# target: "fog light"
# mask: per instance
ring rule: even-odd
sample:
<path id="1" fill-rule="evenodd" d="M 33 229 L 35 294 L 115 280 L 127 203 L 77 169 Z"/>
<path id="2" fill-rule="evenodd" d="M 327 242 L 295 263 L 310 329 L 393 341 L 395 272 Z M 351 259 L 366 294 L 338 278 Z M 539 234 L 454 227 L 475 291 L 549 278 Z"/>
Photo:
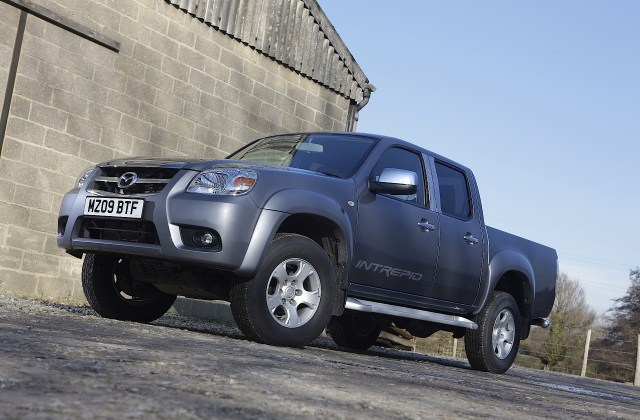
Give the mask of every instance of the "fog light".
<path id="1" fill-rule="evenodd" d="M 215 236 L 211 232 L 207 231 L 196 231 L 193 236 L 193 241 L 197 246 L 206 247 L 212 247 L 218 244 L 214 243 L 217 242 Z"/>
<path id="2" fill-rule="evenodd" d="M 205 249 L 212 251 L 220 250 L 222 245 L 220 235 L 214 230 L 207 227 L 189 226 L 180 226 L 180 233 L 183 244 L 187 247 Z"/>

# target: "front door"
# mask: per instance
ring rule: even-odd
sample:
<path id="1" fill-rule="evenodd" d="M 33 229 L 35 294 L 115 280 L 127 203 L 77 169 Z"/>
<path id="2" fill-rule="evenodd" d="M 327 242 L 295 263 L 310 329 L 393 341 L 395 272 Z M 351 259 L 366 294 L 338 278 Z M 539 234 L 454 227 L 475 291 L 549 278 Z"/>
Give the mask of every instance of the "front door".
<path id="1" fill-rule="evenodd" d="M 351 284 L 415 295 L 426 296 L 433 286 L 438 255 L 439 225 L 438 214 L 427 208 L 424 167 L 421 155 L 404 148 L 392 147 L 385 151 L 371 174 L 373 178 L 379 177 L 383 169 L 388 168 L 403 169 L 418 174 L 417 194 L 407 195 L 398 195 L 376 194 L 368 191 L 364 192 L 359 204 L 358 228 L 355 253 L 351 273 Z"/>

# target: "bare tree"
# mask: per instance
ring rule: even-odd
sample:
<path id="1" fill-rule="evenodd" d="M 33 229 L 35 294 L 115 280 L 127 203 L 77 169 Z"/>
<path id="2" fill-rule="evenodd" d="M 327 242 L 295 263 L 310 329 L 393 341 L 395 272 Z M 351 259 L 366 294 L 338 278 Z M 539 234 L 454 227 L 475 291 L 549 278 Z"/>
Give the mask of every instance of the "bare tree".
<path id="1" fill-rule="evenodd" d="M 569 359 L 563 364 L 568 368 L 576 365 L 576 356 L 581 347 L 576 345 L 580 338 L 581 334 L 575 335 L 587 330 L 595 322 L 596 314 L 587 304 L 584 290 L 580 284 L 579 280 L 570 278 L 566 273 L 561 273 L 557 282 L 555 303 L 551 315 L 552 324 L 549 337 L 544 347 L 545 354 L 540 358 L 545 365 L 554 366 L 563 361 L 568 355 Z"/>
<path id="2" fill-rule="evenodd" d="M 640 332 L 640 268 L 630 269 L 629 279 L 631 283 L 624 296 L 615 300 L 615 304 L 608 312 L 608 325 L 605 329 L 605 338 L 594 344 L 594 355 L 597 361 L 596 367 L 599 372 L 610 372 L 609 376 L 622 381 L 633 381 L 634 370 L 633 366 L 637 350 L 637 337 Z"/>
<path id="3" fill-rule="evenodd" d="M 610 311 L 612 323 L 609 333 L 613 338 L 619 338 L 629 340 L 633 340 L 640 331 L 640 268 L 636 267 L 635 269 L 630 270 L 629 278 L 631 283 L 627 290 L 626 295 L 615 300 L 616 304 Z"/>
<path id="4" fill-rule="evenodd" d="M 578 279 L 572 279 L 565 273 L 561 273 L 558 278 L 556 288 L 556 299 L 550 316 L 552 323 L 550 330 L 542 330 L 532 331 L 532 339 L 530 345 L 525 345 L 524 351 L 537 355 L 544 366 L 554 369 L 569 371 L 580 371 L 580 359 L 586 331 L 594 322 L 596 318 L 596 313 L 586 302 L 585 293 Z"/>
<path id="5" fill-rule="evenodd" d="M 578 279 L 572 279 L 565 273 L 561 273 L 557 281 L 556 294 L 556 298 L 551 316 L 553 321 L 562 322 L 566 329 L 570 331 L 579 330 L 586 330 L 592 325 L 596 318 L 596 312 L 590 308 L 586 301 L 585 293 Z"/>

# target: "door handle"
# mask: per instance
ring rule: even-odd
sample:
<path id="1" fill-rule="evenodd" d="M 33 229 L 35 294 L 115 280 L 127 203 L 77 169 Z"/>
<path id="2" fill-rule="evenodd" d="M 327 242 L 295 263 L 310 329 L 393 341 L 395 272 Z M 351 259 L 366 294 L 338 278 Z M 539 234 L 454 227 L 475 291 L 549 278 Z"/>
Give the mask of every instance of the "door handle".
<path id="1" fill-rule="evenodd" d="M 474 237 L 471 233 L 467 233 L 463 238 L 469 245 L 474 245 L 478 243 L 479 241 L 478 239 Z"/>
<path id="2" fill-rule="evenodd" d="M 434 225 L 429 223 L 426 219 L 422 219 L 417 225 L 425 232 L 429 232 L 435 230 L 435 226 Z"/>

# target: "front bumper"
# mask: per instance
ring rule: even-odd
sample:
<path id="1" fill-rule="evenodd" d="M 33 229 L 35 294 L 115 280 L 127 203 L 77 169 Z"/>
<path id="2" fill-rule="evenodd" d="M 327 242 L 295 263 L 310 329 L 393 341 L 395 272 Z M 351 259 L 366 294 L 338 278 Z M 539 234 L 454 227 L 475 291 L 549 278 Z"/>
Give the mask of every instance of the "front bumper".
<path id="1" fill-rule="evenodd" d="M 184 263 L 201 264 L 232 271 L 239 270 L 245 273 L 254 271 L 255 267 L 248 266 L 249 262 L 255 265 L 260 260 L 254 256 L 247 257 L 247 250 L 259 220 L 262 225 L 275 224 L 281 217 L 281 213 L 260 209 L 249 195 L 233 196 L 214 196 L 184 192 L 197 172 L 183 169 L 178 172 L 162 191 L 151 195 L 126 196 L 129 198 L 141 198 L 145 200 L 142 218 L 133 222 L 129 219 L 120 221 L 127 226 L 143 225 L 147 232 L 144 241 L 130 238 L 116 240 L 97 237 L 86 229 L 87 223 L 94 219 L 98 222 L 113 224 L 114 218 L 99 218 L 84 216 L 84 203 L 87 196 L 109 196 L 122 198 L 122 195 L 111 195 L 82 188 L 76 188 L 67 193 L 62 200 L 59 217 L 58 245 L 74 255 L 83 252 L 102 252 L 149 257 Z M 216 232 L 220 238 L 221 246 L 214 249 L 203 248 L 185 244 L 180 231 L 188 227 L 208 229 Z"/>

